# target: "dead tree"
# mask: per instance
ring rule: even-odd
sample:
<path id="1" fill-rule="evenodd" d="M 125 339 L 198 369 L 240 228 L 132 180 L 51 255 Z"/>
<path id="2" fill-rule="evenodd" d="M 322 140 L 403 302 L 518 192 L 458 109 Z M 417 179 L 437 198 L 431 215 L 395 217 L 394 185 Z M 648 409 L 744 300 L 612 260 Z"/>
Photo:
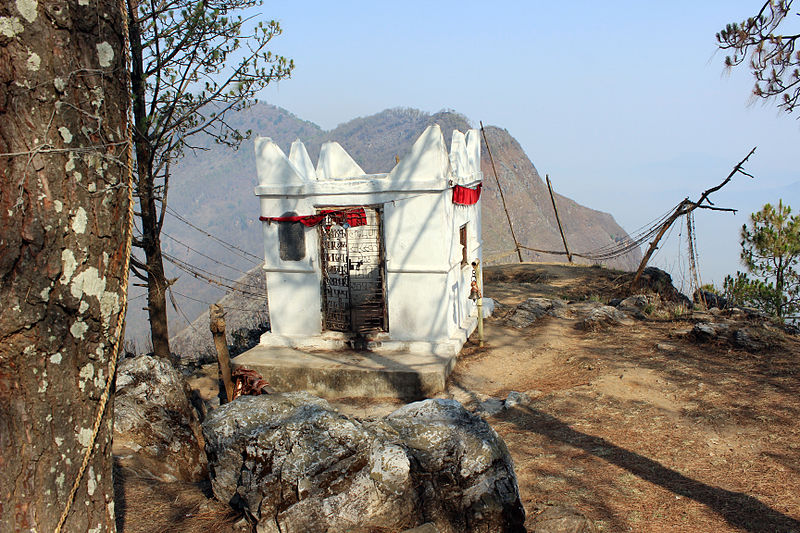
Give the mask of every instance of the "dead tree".
<path id="1" fill-rule="evenodd" d="M 112 386 L 114 349 L 121 334 L 125 297 L 129 201 L 126 68 L 124 63 L 123 14 L 118 0 L 67 0 L 56 2 L 3 2 L 0 11 L 0 155 L 0 531 L 55 531 L 65 515 L 64 531 L 115 531 L 112 474 L 112 406 L 102 409 Z"/>
<path id="2" fill-rule="evenodd" d="M 678 220 L 681 216 L 685 215 L 699 208 L 720 211 L 726 211 L 736 213 L 736 209 L 716 207 L 709 198 L 709 195 L 719 190 L 727 184 L 738 173 L 751 177 L 754 177 L 742 169 L 744 164 L 752 155 L 756 150 L 755 146 L 745 158 L 735 165 L 733 169 L 725 179 L 718 185 L 707 190 L 702 193 L 698 201 L 694 202 L 687 198 L 682 201 L 662 225 L 648 249 L 643 258 L 631 283 L 631 288 L 635 289 L 650 258 L 657 248 L 660 241 L 674 222 Z"/>

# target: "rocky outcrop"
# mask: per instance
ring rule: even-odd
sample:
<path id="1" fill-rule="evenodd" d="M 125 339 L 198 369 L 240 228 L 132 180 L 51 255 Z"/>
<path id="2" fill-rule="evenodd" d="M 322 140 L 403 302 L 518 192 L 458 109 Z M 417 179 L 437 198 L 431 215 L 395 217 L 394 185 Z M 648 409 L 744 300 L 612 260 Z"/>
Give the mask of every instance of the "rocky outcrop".
<path id="1" fill-rule="evenodd" d="M 638 288 L 647 292 L 648 290 L 659 295 L 664 302 L 669 302 L 684 305 L 691 308 L 692 304 L 688 297 L 679 292 L 672 283 L 671 276 L 666 272 L 655 267 L 648 267 L 643 270 L 642 275 L 638 283 Z"/>
<path id="2" fill-rule="evenodd" d="M 526 301 L 520 304 L 513 310 L 508 318 L 508 322 L 515 327 L 519 329 L 527 327 L 540 318 L 546 315 L 560 317 L 568 317 L 567 302 L 559 299 L 535 298 L 528 298 Z"/>
<path id="3" fill-rule="evenodd" d="M 718 322 L 697 322 L 691 330 L 691 337 L 698 342 L 726 343 L 751 352 L 756 352 L 777 347 L 782 344 L 781 334 L 765 324 L 753 323 L 749 324 L 726 320 Z"/>
<path id="4" fill-rule="evenodd" d="M 150 356 L 142 355 L 122 360 L 118 367 L 114 403 L 114 451 L 123 463 L 133 462 L 138 470 L 143 471 L 163 481 L 201 481 L 207 477 L 207 462 L 203 447 L 204 442 L 198 418 L 188 399 L 190 390 L 183 377 L 168 361 Z"/>
<path id="5" fill-rule="evenodd" d="M 579 328 L 587 330 L 596 330 L 612 326 L 623 325 L 629 325 L 633 322 L 625 313 L 613 307 L 604 305 L 593 310 L 584 318 L 578 324 Z"/>
<path id="6" fill-rule="evenodd" d="M 400 531 L 433 522 L 441 533 L 476 531 L 521 531 L 524 518 L 510 457 L 501 439 L 482 419 L 469 413 L 455 401 L 428 400 L 411 404 L 378 421 L 366 424 L 337 413 L 327 402 L 306 393 L 283 393 L 268 396 L 242 397 L 213 411 L 203 425 L 214 493 L 221 500 L 244 509 L 258 521 L 258 531 L 284 533 L 314 531 L 337 532 Z"/>
<path id="7" fill-rule="evenodd" d="M 560 318 L 578 318 L 577 326 L 583 329 L 594 330 L 610 326 L 631 324 L 628 313 L 643 317 L 642 309 L 647 305 L 647 297 L 641 296 L 635 296 L 618 302 L 619 309 L 609 306 L 597 301 L 566 302 L 560 299 L 530 298 L 520 304 L 508 314 L 507 323 L 519 329 L 528 327 L 543 316 L 550 316 Z"/>

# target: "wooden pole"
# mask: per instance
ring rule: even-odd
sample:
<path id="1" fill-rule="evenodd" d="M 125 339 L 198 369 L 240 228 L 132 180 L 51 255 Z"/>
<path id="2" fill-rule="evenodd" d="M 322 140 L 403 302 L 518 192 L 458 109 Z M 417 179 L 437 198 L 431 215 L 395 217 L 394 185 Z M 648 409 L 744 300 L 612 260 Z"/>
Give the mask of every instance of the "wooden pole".
<path id="1" fill-rule="evenodd" d="M 500 184 L 492 154 L 490 150 L 488 142 L 482 122 L 480 121 L 481 130 L 490 160 L 494 175 L 501 198 L 502 203 L 508 222 L 511 234 L 520 263 L 523 262 L 521 253 L 521 249 L 515 235 L 509 212 L 508 212 L 502 188 Z"/>
<path id="2" fill-rule="evenodd" d="M 657 248 L 658 243 L 670 227 L 678 218 L 686 213 L 685 206 L 692 203 L 687 199 L 678 205 L 673 213 L 662 225 L 654 240 L 651 242 L 649 247 L 639 266 L 637 271 L 631 283 L 631 289 L 635 288 L 650 258 Z"/>
<path id="3" fill-rule="evenodd" d="M 568 247 L 568 246 L 557 209 L 553 190 L 551 184 L 550 179 L 548 174 L 546 174 L 546 181 L 551 199 L 554 210 L 557 223 L 565 249 L 569 262 L 571 263 L 573 262 L 572 255 Z"/>
<path id="4" fill-rule="evenodd" d="M 209 309 L 210 321 L 210 329 L 213 336 L 218 358 L 218 365 L 219 373 L 225 388 L 226 395 L 224 401 L 221 397 L 221 403 L 226 403 L 233 398 L 234 387 L 232 381 L 230 359 L 225 332 L 225 314 L 222 306 L 216 304 L 212 304 Z"/>

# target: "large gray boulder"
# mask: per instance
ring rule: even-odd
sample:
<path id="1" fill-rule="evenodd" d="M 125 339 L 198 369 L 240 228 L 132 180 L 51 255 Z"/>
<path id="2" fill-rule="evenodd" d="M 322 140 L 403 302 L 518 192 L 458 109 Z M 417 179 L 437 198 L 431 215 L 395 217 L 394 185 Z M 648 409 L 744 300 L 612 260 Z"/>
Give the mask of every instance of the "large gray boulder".
<path id="1" fill-rule="evenodd" d="M 142 355 L 122 360 L 117 370 L 114 410 L 114 452 L 123 464 L 131 466 L 163 481 L 201 481 L 207 477 L 207 464 L 201 427 L 195 411 L 188 400 L 189 388 L 181 373 L 177 371 L 169 361 L 146 355 Z"/>
<path id="2" fill-rule="evenodd" d="M 363 423 L 338 413 L 325 401 L 305 393 L 283 393 L 271 395 L 242 397 L 213 411 L 203 424 L 213 491 L 218 498 L 244 510 L 258 520 L 258 532 L 341 532 L 400 531 L 433 521 L 441 533 L 475 531 L 521 531 L 524 518 L 510 457 L 502 441 L 481 418 L 471 415 L 454 401 L 428 400 L 408 406 L 377 422 Z"/>
<path id="3" fill-rule="evenodd" d="M 485 420 L 469 412 L 455 400 L 425 400 L 406 405 L 386 417 L 383 422 L 395 430 L 404 444 L 416 467 L 413 472 L 420 496 L 422 514 L 435 523 L 441 533 L 482 531 L 501 532 L 524 531 L 524 511 L 521 504 L 512 460 L 504 442 Z"/>

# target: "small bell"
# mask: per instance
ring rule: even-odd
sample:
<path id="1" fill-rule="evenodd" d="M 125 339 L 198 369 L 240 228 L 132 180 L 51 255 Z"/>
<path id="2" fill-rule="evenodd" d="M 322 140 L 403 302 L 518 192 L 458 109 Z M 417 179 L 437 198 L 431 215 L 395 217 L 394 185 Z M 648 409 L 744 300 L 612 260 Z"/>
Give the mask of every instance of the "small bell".
<path id="1" fill-rule="evenodd" d="M 470 294 L 468 298 L 471 300 L 475 301 L 481 298 L 481 294 L 479 290 L 477 285 L 477 281 L 472 281 Z"/>

